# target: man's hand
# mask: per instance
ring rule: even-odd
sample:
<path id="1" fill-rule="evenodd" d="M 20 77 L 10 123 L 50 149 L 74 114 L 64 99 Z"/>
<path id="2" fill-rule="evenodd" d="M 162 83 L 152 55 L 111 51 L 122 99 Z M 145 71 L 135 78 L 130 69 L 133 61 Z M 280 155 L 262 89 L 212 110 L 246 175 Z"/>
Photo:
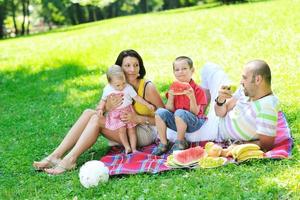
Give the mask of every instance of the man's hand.
<path id="1" fill-rule="evenodd" d="M 221 86 L 221 88 L 219 90 L 218 95 L 219 93 L 218 98 L 218 102 L 222 103 L 223 102 L 227 99 L 231 98 L 232 96 L 232 92 L 230 91 L 228 86 Z"/>

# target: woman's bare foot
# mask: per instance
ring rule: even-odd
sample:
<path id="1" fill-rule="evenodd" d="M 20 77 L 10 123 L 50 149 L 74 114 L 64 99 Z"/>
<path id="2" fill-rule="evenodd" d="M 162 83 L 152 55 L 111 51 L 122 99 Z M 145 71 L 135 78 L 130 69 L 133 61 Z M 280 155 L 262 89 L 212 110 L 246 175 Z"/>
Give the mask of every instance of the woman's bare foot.
<path id="1" fill-rule="evenodd" d="M 136 153 L 137 151 L 137 149 L 133 148 L 132 149 L 132 153 Z"/>
<path id="2" fill-rule="evenodd" d="M 33 167 L 37 170 L 42 170 L 46 168 L 50 168 L 56 166 L 61 160 L 61 159 L 48 156 L 48 157 L 45 158 L 40 161 L 34 161 L 33 163 Z"/>
<path id="3" fill-rule="evenodd" d="M 126 155 L 132 153 L 132 151 L 130 147 L 129 148 L 125 148 L 125 153 Z"/>
<path id="4" fill-rule="evenodd" d="M 61 174 L 67 171 L 75 169 L 76 165 L 76 162 L 72 162 L 67 159 L 64 159 L 60 161 L 55 167 L 47 169 L 44 169 L 45 172 L 49 174 L 56 175 Z"/>

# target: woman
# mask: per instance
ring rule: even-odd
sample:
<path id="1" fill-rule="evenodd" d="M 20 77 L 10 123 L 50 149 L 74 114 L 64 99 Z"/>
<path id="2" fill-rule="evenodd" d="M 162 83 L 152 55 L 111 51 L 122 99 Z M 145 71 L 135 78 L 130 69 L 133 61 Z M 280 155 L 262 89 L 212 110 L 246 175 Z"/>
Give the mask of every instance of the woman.
<path id="1" fill-rule="evenodd" d="M 60 144 L 49 156 L 38 162 L 34 162 L 33 165 L 36 169 L 43 169 L 46 173 L 53 174 L 60 174 L 68 170 L 75 168 L 77 158 L 95 143 L 100 133 L 108 139 L 117 143 L 121 144 L 121 141 L 116 131 L 112 131 L 105 128 L 105 117 L 98 116 L 96 110 L 86 109 L 81 115 Z M 150 82 L 144 79 L 146 72 L 143 64 L 143 60 L 137 52 L 133 50 L 124 50 L 119 55 L 115 63 L 117 65 L 121 66 L 125 73 L 128 83 L 132 85 L 139 95 L 157 108 L 164 106 L 160 96 L 154 85 Z M 138 146 L 144 146 L 152 143 L 156 137 L 153 125 L 155 125 L 154 113 L 145 106 L 136 102 L 133 106 L 136 112 L 137 113 L 124 113 L 120 118 L 125 122 L 138 123 L 137 130 Z M 122 96 L 118 95 L 112 95 L 107 98 L 106 109 L 109 110 L 118 107 L 122 102 Z M 63 155 L 68 151 L 69 151 L 65 156 Z"/>

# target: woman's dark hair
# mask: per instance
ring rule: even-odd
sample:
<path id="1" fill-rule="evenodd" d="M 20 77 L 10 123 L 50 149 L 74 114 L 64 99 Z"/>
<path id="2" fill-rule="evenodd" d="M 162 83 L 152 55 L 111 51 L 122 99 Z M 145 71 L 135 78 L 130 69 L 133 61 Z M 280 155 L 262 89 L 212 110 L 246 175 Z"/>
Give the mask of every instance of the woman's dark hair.
<path id="1" fill-rule="evenodd" d="M 126 57 L 134 57 L 138 60 L 140 69 L 139 72 L 140 76 L 139 74 L 138 79 L 140 79 L 144 78 L 144 77 L 146 73 L 146 71 L 144 66 L 143 61 L 141 57 L 136 51 L 132 49 L 127 49 L 129 50 L 124 50 L 121 52 L 120 53 L 117 58 L 115 64 L 121 66 L 122 66 L 123 59 Z"/>

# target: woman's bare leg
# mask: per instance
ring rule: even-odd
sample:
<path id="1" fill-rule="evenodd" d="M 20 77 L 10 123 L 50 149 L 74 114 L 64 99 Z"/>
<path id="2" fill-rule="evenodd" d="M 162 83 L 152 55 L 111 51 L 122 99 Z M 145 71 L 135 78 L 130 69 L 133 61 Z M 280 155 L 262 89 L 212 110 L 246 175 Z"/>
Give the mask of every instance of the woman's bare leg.
<path id="1" fill-rule="evenodd" d="M 80 137 L 92 116 L 96 113 L 94 110 L 90 109 L 86 109 L 72 127 L 57 148 L 46 158 L 38 162 L 33 162 L 33 166 L 38 169 L 45 168 L 49 167 L 59 161 L 60 158 L 69 150 L 73 147 Z"/>
<path id="2" fill-rule="evenodd" d="M 59 174 L 64 172 L 67 170 L 74 168 L 76 164 L 76 162 L 79 156 L 93 145 L 96 141 L 100 133 L 101 129 L 99 125 L 99 118 L 95 113 L 90 119 L 87 125 L 77 141 L 75 145 L 71 150 L 56 167 L 49 169 L 45 169 L 45 172 L 51 174 Z"/>
<path id="3" fill-rule="evenodd" d="M 137 151 L 136 148 L 137 143 L 137 139 L 136 128 L 134 127 L 132 128 L 128 128 L 127 131 L 128 129 L 128 134 L 131 148 L 133 153 Z"/>
<path id="4" fill-rule="evenodd" d="M 119 132 L 119 136 L 123 146 L 124 146 L 125 150 L 125 152 L 126 154 L 131 152 L 132 151 L 129 144 L 127 133 L 126 127 L 122 127 L 118 130 Z"/>

